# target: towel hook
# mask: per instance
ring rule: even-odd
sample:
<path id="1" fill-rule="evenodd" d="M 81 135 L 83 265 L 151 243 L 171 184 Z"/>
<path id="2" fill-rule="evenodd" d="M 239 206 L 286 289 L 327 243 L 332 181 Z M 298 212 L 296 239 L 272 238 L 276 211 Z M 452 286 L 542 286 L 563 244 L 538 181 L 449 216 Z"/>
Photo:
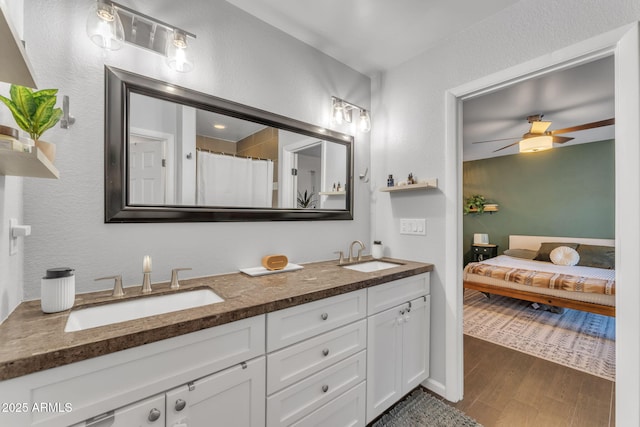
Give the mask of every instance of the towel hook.
<path id="1" fill-rule="evenodd" d="M 69 109 L 69 98 L 66 94 L 63 97 L 63 115 L 60 121 L 60 127 L 64 129 L 68 129 L 69 127 L 75 123 L 75 117 L 70 114 Z"/>

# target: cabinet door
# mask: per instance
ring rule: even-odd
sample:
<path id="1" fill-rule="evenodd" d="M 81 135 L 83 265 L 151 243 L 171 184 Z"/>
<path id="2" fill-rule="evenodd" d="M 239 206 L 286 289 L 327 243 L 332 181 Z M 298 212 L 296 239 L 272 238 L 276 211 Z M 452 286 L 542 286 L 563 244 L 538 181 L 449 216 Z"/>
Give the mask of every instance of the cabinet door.
<path id="1" fill-rule="evenodd" d="M 259 357 L 246 363 L 240 364 L 173 390 L 166 393 L 166 401 L 167 427 L 183 424 L 193 427 L 208 427 L 214 425 L 229 427 L 253 427 L 264 426 L 265 420 L 265 357 Z"/>
<path id="2" fill-rule="evenodd" d="M 402 328 L 403 338 L 403 360 L 402 364 L 403 370 L 402 375 L 403 389 L 403 393 L 407 393 L 417 386 L 429 376 L 429 352 L 430 310 L 430 296 L 427 296 L 415 299 L 410 302 L 410 308 L 405 314 L 401 316 L 404 321 Z"/>
<path id="3" fill-rule="evenodd" d="M 71 427 L 99 427 L 103 426 L 116 427 L 144 427 L 150 426 L 165 427 L 165 396 L 162 394 L 132 404 L 79 423 Z"/>
<path id="4" fill-rule="evenodd" d="M 402 397 L 402 380 L 401 376 L 402 360 L 402 319 L 400 313 L 403 306 L 398 306 L 369 317 L 367 335 L 368 339 L 367 352 L 367 424 Z"/>

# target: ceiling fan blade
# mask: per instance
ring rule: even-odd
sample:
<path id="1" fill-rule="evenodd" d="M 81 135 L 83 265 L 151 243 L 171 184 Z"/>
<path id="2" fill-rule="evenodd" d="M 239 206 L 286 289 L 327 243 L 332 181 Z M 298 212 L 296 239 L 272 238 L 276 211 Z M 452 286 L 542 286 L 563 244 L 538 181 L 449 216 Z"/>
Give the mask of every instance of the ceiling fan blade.
<path id="1" fill-rule="evenodd" d="M 569 141 L 575 139 L 571 137 L 553 136 L 552 137 L 553 139 L 553 143 L 559 143 L 561 144 Z"/>
<path id="2" fill-rule="evenodd" d="M 521 141 L 517 141 L 513 143 L 502 147 L 498 149 L 493 151 L 493 152 L 497 152 L 510 147 L 515 145 L 519 143 Z"/>
<path id="3" fill-rule="evenodd" d="M 517 139 L 521 139 L 523 137 L 519 136 L 518 137 L 506 138 L 489 140 L 479 141 L 472 142 L 472 144 L 485 143 L 490 142 L 501 141 Z"/>
<path id="4" fill-rule="evenodd" d="M 552 122 L 550 121 L 534 121 L 532 122 L 531 123 L 531 127 L 529 132 L 533 134 L 542 134 L 548 129 Z"/>
<path id="5" fill-rule="evenodd" d="M 616 119 L 612 118 L 610 119 L 588 123 L 582 125 L 561 129 L 554 130 L 549 132 L 549 134 L 553 135 L 569 133 L 577 131 L 589 129 L 606 126 L 613 125 Z"/>

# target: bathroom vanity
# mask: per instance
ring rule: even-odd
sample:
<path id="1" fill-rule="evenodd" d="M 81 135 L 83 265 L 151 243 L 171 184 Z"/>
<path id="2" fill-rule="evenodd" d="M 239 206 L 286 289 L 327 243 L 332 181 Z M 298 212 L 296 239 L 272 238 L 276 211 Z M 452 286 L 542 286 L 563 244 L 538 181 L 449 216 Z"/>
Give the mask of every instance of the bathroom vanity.
<path id="1" fill-rule="evenodd" d="M 315 425 L 322 421 L 331 425 L 366 425 L 429 376 L 429 274 L 433 265 L 399 260 L 388 260 L 399 265 L 384 270 L 368 272 L 345 269 L 333 261 L 305 264 L 302 270 L 253 278 L 240 273 L 185 280 L 178 293 L 209 287 L 224 300 L 215 304 L 73 332 L 63 332 L 70 311 L 46 315 L 39 310 L 38 300 L 23 303 L 0 327 L 0 338 L 5 344 L 0 352 L 0 380 L 1 424 L 17 426 L 76 426 L 97 425 L 206 426 L 214 420 L 218 426 L 256 426 Z M 109 291 L 78 295 L 74 309 L 112 302 Z M 165 283 L 154 285 L 154 294 L 175 292 Z M 129 287 L 124 299 L 139 297 L 139 287 Z"/>

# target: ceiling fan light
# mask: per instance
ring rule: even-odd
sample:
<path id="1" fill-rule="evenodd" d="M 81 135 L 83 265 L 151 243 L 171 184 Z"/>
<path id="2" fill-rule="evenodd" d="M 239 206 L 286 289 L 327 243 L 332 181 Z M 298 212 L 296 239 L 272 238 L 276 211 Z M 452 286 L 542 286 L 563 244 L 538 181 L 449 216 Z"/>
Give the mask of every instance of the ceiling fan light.
<path id="1" fill-rule="evenodd" d="M 547 150 L 553 148 L 553 137 L 548 135 L 538 136 L 539 137 L 528 138 L 524 139 L 519 142 L 519 152 L 522 153 L 537 152 Z"/>

